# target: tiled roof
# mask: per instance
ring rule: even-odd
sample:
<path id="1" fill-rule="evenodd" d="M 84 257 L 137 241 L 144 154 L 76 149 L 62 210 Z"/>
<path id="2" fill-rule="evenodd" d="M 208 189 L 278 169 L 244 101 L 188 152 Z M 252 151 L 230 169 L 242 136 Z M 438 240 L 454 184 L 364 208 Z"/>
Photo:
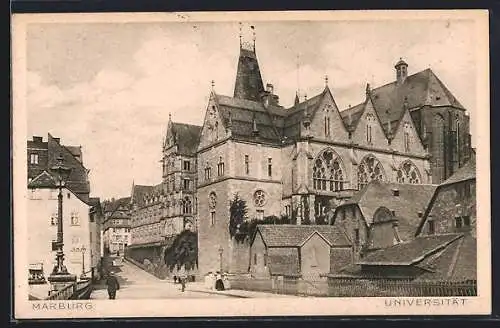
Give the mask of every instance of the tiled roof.
<path id="1" fill-rule="evenodd" d="M 357 205 L 360 209 L 368 226 L 372 224 L 373 217 L 377 209 L 383 206 L 394 212 L 395 216 L 399 223 L 399 229 L 400 237 L 404 240 L 412 239 L 420 223 L 421 218 L 418 217 L 418 212 L 424 212 L 430 201 L 438 185 L 404 184 L 381 182 L 377 180 L 372 180 L 366 187 L 359 191 L 348 201 L 336 208 L 337 211 L 345 206 L 350 206 Z M 399 196 L 393 196 L 393 189 L 399 190 Z"/>
<path id="2" fill-rule="evenodd" d="M 466 163 L 460 168 L 451 176 L 440 185 L 447 185 L 463 181 L 469 180 L 476 179 L 476 161 L 475 156 L 473 153 L 470 159 L 467 163 Z"/>
<path id="3" fill-rule="evenodd" d="M 120 198 L 113 201 L 105 201 L 103 202 L 104 212 L 115 212 L 120 210 L 120 208 L 127 208 L 130 203 L 131 198 L 129 197 L 122 197 L 124 198 Z"/>
<path id="4" fill-rule="evenodd" d="M 256 230 L 261 232 L 263 240 L 267 247 L 295 247 L 302 246 L 303 243 L 307 241 L 309 237 L 315 233 L 319 233 L 332 246 L 350 246 L 351 244 L 344 232 L 335 226 L 325 225 L 258 225 Z"/>
<path id="5" fill-rule="evenodd" d="M 144 205 L 144 197 L 152 192 L 154 187 L 153 186 L 139 185 L 134 185 L 133 187 L 132 194 L 131 198 L 132 202 L 140 207 Z"/>
<path id="6" fill-rule="evenodd" d="M 202 127 L 200 126 L 188 124 L 172 122 L 172 133 L 174 134 L 179 153 L 185 155 L 195 155 L 199 144 L 200 136 Z"/>
<path id="7" fill-rule="evenodd" d="M 57 186 L 57 181 L 55 177 L 51 174 L 46 171 L 44 171 L 36 177 L 31 181 L 28 184 L 28 188 L 56 188 Z"/>
<path id="8" fill-rule="evenodd" d="M 358 261 L 358 264 L 365 265 L 411 265 L 421 261 L 431 254 L 440 250 L 455 240 L 463 236 L 460 234 L 443 234 L 439 235 L 433 235 L 418 237 L 411 241 L 398 244 L 391 247 L 375 251 L 367 255 Z"/>
<path id="9" fill-rule="evenodd" d="M 456 239 L 441 251 L 436 254 L 429 256 L 417 265 L 427 271 L 423 275 L 419 276 L 418 280 L 438 280 L 455 281 L 476 280 L 477 274 L 477 240 L 469 232 L 461 238 Z"/>
<path id="10" fill-rule="evenodd" d="M 268 248 L 268 264 L 271 275 L 283 275 L 287 276 L 295 275 L 299 274 L 299 263 L 298 248 Z"/>
<path id="11" fill-rule="evenodd" d="M 392 129 L 402 117 L 405 99 L 409 110 L 427 105 L 434 106 L 451 106 L 462 109 L 465 109 L 432 71 L 431 69 L 427 69 L 407 77 L 403 83 L 399 84 L 396 81 L 371 90 L 371 98 L 374 104 L 375 109 L 384 127 L 385 132 L 388 133 L 388 127 L 387 122 L 390 121 Z M 344 121 L 347 125 L 348 115 L 350 111 L 353 124 L 356 124 L 364 105 L 364 102 L 341 112 Z"/>

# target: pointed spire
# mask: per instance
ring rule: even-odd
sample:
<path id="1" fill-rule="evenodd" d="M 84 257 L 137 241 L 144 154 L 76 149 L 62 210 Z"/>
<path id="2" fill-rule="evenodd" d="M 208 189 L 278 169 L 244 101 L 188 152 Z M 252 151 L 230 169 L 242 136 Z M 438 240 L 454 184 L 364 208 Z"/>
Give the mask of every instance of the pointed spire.
<path id="1" fill-rule="evenodd" d="M 169 113 L 169 122 L 173 121 L 172 120 L 172 116 L 170 112 Z"/>
<path id="2" fill-rule="evenodd" d="M 295 106 L 299 104 L 300 103 L 298 91 L 296 91 L 295 99 L 294 100 L 294 104 Z"/>
<path id="3" fill-rule="evenodd" d="M 211 91 L 214 92 L 215 90 L 215 81 L 213 80 L 211 80 Z"/>
<path id="4" fill-rule="evenodd" d="M 371 90 L 370 85 L 368 82 L 366 85 L 365 93 L 366 91 L 366 96 L 369 97 L 371 93 Z"/>
<path id="5" fill-rule="evenodd" d="M 328 87 L 328 84 L 329 80 L 328 75 L 325 75 L 325 87 Z"/>

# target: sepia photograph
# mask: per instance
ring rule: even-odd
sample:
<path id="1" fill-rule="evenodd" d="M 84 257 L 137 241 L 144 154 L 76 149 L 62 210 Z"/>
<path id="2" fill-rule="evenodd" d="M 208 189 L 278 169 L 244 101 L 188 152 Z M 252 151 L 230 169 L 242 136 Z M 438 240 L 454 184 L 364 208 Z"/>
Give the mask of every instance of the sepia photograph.
<path id="1" fill-rule="evenodd" d="M 19 318 L 53 318 L 306 315 L 487 314 L 491 311 L 488 12 L 483 10 L 413 11 L 79 14 L 13 15 L 13 191 L 15 316 Z"/>

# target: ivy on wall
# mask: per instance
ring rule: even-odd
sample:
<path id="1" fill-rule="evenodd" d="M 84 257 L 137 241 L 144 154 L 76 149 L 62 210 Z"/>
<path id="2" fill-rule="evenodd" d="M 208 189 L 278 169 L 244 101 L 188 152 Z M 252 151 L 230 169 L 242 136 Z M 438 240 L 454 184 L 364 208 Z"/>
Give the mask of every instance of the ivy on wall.
<path id="1" fill-rule="evenodd" d="M 187 230 L 184 231 L 176 236 L 171 246 L 165 250 L 165 262 L 172 273 L 174 268 L 180 269 L 183 265 L 186 270 L 191 270 L 197 268 L 198 262 L 198 242 L 197 233 Z"/>

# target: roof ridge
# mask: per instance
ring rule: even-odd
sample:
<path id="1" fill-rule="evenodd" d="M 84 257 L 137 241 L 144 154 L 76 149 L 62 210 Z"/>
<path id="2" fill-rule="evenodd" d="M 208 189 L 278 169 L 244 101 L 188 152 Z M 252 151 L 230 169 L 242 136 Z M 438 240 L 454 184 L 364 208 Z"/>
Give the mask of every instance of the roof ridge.
<path id="1" fill-rule="evenodd" d="M 464 238 L 461 238 L 459 241 L 452 258 L 451 264 L 448 270 L 446 277 L 447 278 L 451 277 L 454 271 L 455 271 L 456 265 L 460 251 L 461 248 L 464 242 Z"/>

